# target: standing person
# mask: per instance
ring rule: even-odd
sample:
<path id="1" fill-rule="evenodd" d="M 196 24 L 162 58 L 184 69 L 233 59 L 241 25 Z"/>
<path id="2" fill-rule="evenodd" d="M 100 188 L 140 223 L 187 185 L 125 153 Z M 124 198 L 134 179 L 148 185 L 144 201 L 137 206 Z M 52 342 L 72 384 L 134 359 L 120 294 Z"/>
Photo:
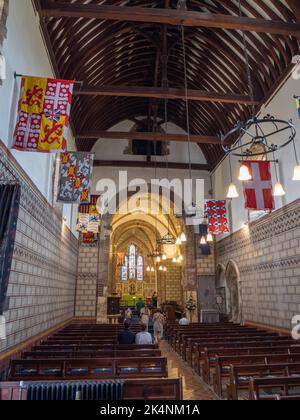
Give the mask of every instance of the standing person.
<path id="1" fill-rule="evenodd" d="M 130 329 L 131 324 L 129 320 L 125 320 L 124 325 L 124 330 L 119 333 L 118 336 L 118 344 L 121 345 L 130 345 L 135 344 L 135 335 Z"/>
<path id="2" fill-rule="evenodd" d="M 139 345 L 149 345 L 153 344 L 153 340 L 152 335 L 148 332 L 147 331 L 147 325 L 145 324 L 141 324 L 142 332 L 141 332 L 136 335 L 136 344 Z"/>
<path id="3" fill-rule="evenodd" d="M 139 318 L 140 316 L 141 310 L 144 304 L 144 303 L 140 297 L 138 301 L 136 304 L 136 310 L 138 314 Z"/>
<path id="4" fill-rule="evenodd" d="M 125 321 L 126 319 L 131 321 L 132 320 L 132 316 L 133 316 L 131 308 L 127 308 L 127 310 L 125 312 Z"/>
<path id="5" fill-rule="evenodd" d="M 164 325 L 166 321 L 165 317 L 163 314 L 161 309 L 158 309 L 156 313 L 155 313 L 153 317 L 154 335 L 155 341 L 158 345 L 163 337 Z"/>
<path id="6" fill-rule="evenodd" d="M 158 297 L 156 292 L 154 292 L 152 298 L 152 304 L 153 308 L 157 308 L 158 304 Z"/>
<path id="7" fill-rule="evenodd" d="M 149 309 L 145 303 L 143 306 L 143 307 L 140 312 L 141 322 L 141 323 L 146 325 L 146 330 L 148 333 L 149 322 L 151 314 L 151 313 Z"/>

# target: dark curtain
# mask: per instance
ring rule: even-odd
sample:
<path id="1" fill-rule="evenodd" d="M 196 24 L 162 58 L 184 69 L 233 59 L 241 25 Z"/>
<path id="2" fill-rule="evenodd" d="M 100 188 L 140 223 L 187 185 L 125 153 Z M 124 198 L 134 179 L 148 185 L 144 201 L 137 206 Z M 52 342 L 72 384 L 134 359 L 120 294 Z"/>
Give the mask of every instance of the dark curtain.
<path id="1" fill-rule="evenodd" d="M 20 185 L 11 185 L 0 185 L 0 316 L 8 309 L 7 291 L 9 279 L 14 246 L 20 201 L 21 190 Z"/>

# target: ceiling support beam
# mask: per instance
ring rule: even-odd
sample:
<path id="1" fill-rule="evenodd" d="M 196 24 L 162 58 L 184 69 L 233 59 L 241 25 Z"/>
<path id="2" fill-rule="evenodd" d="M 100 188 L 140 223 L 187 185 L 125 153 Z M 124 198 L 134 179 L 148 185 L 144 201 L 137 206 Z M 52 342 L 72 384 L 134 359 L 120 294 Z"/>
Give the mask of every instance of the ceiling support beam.
<path id="1" fill-rule="evenodd" d="M 54 17 L 81 18 L 116 21 L 153 23 L 173 25 L 177 26 L 182 24 L 188 27 L 199 27 L 251 31 L 259 33 L 281 34 L 282 35 L 300 37 L 300 23 L 285 22 L 228 15 L 201 12 L 159 8 L 151 8 L 120 6 L 109 6 L 93 4 L 83 4 L 56 2 L 49 0 L 41 0 L 41 15 L 45 17 Z"/>
<path id="2" fill-rule="evenodd" d="M 81 132 L 76 135 L 77 140 L 78 139 L 94 140 L 99 139 L 124 140 L 134 140 L 157 141 L 165 141 L 169 142 L 173 141 L 180 142 L 188 142 L 188 136 L 180 134 L 169 134 L 150 132 L 119 132 L 97 131 L 87 131 L 85 132 Z M 203 144 L 215 144 L 221 145 L 221 141 L 218 137 L 214 136 L 195 135 L 191 135 L 190 141 L 194 143 Z"/>
<path id="3" fill-rule="evenodd" d="M 132 97 L 149 98 L 175 100 L 179 99 L 181 100 L 185 100 L 185 91 L 181 89 L 171 88 L 146 87 L 134 86 L 105 86 L 83 87 L 74 91 L 74 94 L 78 96 L 99 96 L 122 97 Z M 263 98 L 255 98 L 253 101 L 250 96 L 246 95 L 231 93 L 227 93 L 209 92 L 197 90 L 188 90 L 188 99 L 192 101 L 207 102 L 214 102 L 253 105 L 259 105 L 262 99 Z"/>
<path id="4" fill-rule="evenodd" d="M 166 162 L 158 162 L 150 161 L 152 162 L 142 161 L 126 161 L 118 160 L 114 161 L 102 160 L 94 160 L 94 167 L 116 167 L 121 168 L 119 167 L 142 168 L 154 168 L 156 167 L 162 169 L 166 168 Z M 168 162 L 169 169 L 173 169 L 188 170 L 190 165 L 186 163 L 182 163 Z M 192 170 L 203 171 L 209 171 L 212 169 L 210 165 L 206 164 L 192 164 Z"/>

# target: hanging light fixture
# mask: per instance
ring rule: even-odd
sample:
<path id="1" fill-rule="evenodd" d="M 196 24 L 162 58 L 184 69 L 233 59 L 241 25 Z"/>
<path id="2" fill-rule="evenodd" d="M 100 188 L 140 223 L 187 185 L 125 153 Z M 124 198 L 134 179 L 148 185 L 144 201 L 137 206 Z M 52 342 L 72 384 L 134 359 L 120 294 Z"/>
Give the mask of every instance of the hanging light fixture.
<path id="1" fill-rule="evenodd" d="M 176 241 L 176 245 L 180 246 L 181 244 L 182 246 L 182 242 L 180 237 L 178 237 Z"/>
<path id="2" fill-rule="evenodd" d="M 222 148 L 226 154 L 240 157 L 243 159 L 252 159 L 256 157 L 266 156 L 286 147 L 295 139 L 296 133 L 296 129 L 292 120 L 284 120 L 276 118 L 268 114 L 264 117 L 257 118 L 256 113 L 254 89 L 252 78 L 250 62 L 245 31 L 242 31 L 244 54 L 246 66 L 249 93 L 252 101 L 250 118 L 245 122 L 238 121 L 234 127 L 226 135 L 222 136 Z M 240 180 L 245 181 L 249 180 L 249 173 L 243 164 L 240 171 Z M 236 198 L 238 195 L 235 187 L 232 181 L 228 194 L 228 198 Z M 277 184 L 274 192 L 282 195 L 284 190 L 281 184 L 277 180 Z M 300 181 L 300 169 L 295 169 L 294 178 Z M 243 18 L 241 0 L 239 0 L 239 16 Z"/>
<path id="3" fill-rule="evenodd" d="M 163 271 L 166 272 L 168 271 L 166 266 L 165 268 L 164 266 Z"/>
<path id="4" fill-rule="evenodd" d="M 212 243 L 213 241 L 213 235 L 210 233 L 208 233 L 206 240 L 208 243 Z"/>
<path id="5" fill-rule="evenodd" d="M 160 266 L 159 269 L 159 271 L 163 271 L 163 266 Z"/>
<path id="6" fill-rule="evenodd" d="M 232 169 L 231 155 L 229 155 L 229 163 L 230 169 L 231 185 L 230 183 L 227 195 L 227 198 L 230 199 L 238 198 L 239 196 L 239 194 L 235 185 L 233 182 Z"/>
<path id="7" fill-rule="evenodd" d="M 151 269 L 149 265 L 146 270 L 147 272 L 151 272 Z"/>
<path id="8" fill-rule="evenodd" d="M 177 263 L 177 258 L 175 257 L 173 257 L 172 261 L 173 263 Z"/>
<path id="9" fill-rule="evenodd" d="M 180 234 L 180 239 L 182 243 L 183 243 L 187 242 L 187 238 L 185 233 L 183 231 L 181 235 Z"/>
<path id="10" fill-rule="evenodd" d="M 156 262 L 159 263 L 161 262 L 161 257 L 158 255 L 156 258 Z"/>
<path id="11" fill-rule="evenodd" d="M 167 255 L 165 254 L 163 254 L 162 259 L 164 261 L 168 260 L 167 259 Z"/>
<path id="12" fill-rule="evenodd" d="M 273 193 L 274 197 L 281 197 L 285 195 L 287 193 L 284 190 L 284 189 L 281 183 L 279 182 L 277 182 L 274 187 L 274 191 Z"/>
<path id="13" fill-rule="evenodd" d="M 273 193 L 274 197 L 281 197 L 285 195 L 286 194 L 282 185 L 279 180 L 278 172 L 277 167 L 277 162 L 275 158 L 275 153 L 274 155 L 274 163 L 276 178 L 277 181 L 274 187 L 274 189 Z"/>
<path id="14" fill-rule="evenodd" d="M 200 245 L 206 245 L 207 243 L 207 242 L 204 236 L 202 236 L 200 241 Z"/>
<path id="15" fill-rule="evenodd" d="M 241 181 L 249 181 L 253 178 L 252 177 L 250 173 L 249 169 L 247 165 L 243 164 L 240 168 L 240 172 L 238 180 L 239 179 Z"/>
<path id="16" fill-rule="evenodd" d="M 297 151 L 296 148 L 295 139 L 293 139 L 294 152 L 295 154 L 296 166 L 294 168 L 294 172 L 293 181 L 300 181 L 300 167 L 298 159 Z"/>
<path id="17" fill-rule="evenodd" d="M 151 269 L 152 274 L 154 271 L 155 273 L 155 270 L 153 266 Z"/>

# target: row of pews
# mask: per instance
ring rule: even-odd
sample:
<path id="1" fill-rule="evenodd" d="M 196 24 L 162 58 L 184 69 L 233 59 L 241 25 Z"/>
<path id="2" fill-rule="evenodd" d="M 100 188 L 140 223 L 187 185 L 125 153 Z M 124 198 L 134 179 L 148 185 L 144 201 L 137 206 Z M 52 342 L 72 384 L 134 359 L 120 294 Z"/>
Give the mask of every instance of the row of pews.
<path id="1" fill-rule="evenodd" d="M 134 345 L 125 346 L 117 344 L 117 339 L 121 326 L 105 325 L 86 325 L 74 324 L 46 338 L 37 345 L 22 354 L 21 358 L 11 360 L 6 384 L 0 384 L 0 396 L 13 399 L 17 395 L 24 397 L 24 391 L 19 389 L 20 384 L 27 389 L 26 399 L 36 400 L 71 399 L 107 399 L 178 400 L 182 400 L 182 379 L 168 379 L 168 370 L 167 359 L 161 355 L 160 349 L 155 345 L 142 346 Z M 140 332 L 140 326 L 132 326 L 133 332 Z"/>
<path id="2" fill-rule="evenodd" d="M 221 398 L 226 398 L 230 400 L 246 399 L 255 400 L 300 400 L 300 343 L 288 336 L 284 336 L 271 332 L 229 323 L 222 324 L 194 324 L 187 326 L 180 326 L 176 324 L 168 325 L 166 333 L 170 345 L 202 378 L 214 391 Z"/>

